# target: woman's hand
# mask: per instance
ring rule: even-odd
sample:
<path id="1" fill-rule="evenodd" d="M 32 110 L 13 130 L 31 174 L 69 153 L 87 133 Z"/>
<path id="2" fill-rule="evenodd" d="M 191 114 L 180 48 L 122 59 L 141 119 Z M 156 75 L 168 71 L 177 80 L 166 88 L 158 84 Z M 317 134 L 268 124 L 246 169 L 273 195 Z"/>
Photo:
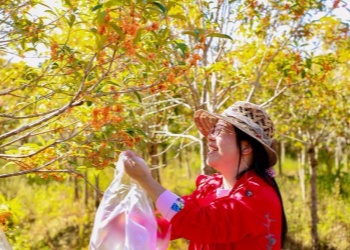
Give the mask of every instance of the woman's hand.
<path id="1" fill-rule="evenodd" d="M 130 151 L 123 151 L 120 156 L 123 160 L 125 172 L 132 178 L 136 180 L 147 192 L 153 200 L 156 202 L 158 198 L 166 189 L 162 186 L 152 177 L 151 172 L 145 161 L 141 157 L 137 156 L 134 152 Z"/>
<path id="2" fill-rule="evenodd" d="M 122 151 L 121 156 L 123 160 L 125 171 L 130 177 L 138 181 L 141 181 L 142 179 L 151 177 L 151 172 L 144 159 L 143 159 L 137 155 L 133 152 L 128 150 L 129 151 Z"/>

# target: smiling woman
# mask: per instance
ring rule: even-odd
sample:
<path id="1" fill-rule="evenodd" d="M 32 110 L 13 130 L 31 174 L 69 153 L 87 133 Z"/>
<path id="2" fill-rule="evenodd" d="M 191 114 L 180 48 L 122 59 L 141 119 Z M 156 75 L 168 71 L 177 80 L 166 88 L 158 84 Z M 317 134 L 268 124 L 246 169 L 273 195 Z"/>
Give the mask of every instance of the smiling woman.
<path id="1" fill-rule="evenodd" d="M 184 238 L 190 241 L 189 249 L 282 249 L 287 230 L 287 224 L 280 192 L 271 170 L 277 159 L 273 134 L 274 130 L 272 121 L 265 111 L 257 105 L 247 102 L 237 102 L 220 114 L 210 113 L 203 110 L 196 111 L 194 118 L 195 123 L 200 132 L 209 139 L 208 148 L 207 163 L 220 173 L 213 176 L 201 175 L 197 178 L 195 191 L 191 194 L 180 197 L 167 190 L 154 180 L 145 161 L 131 151 L 123 152 L 126 173 L 138 181 L 154 200 L 159 211 L 165 219 L 159 219 L 160 225 L 164 225 L 164 220 L 172 226 L 171 239 Z"/>

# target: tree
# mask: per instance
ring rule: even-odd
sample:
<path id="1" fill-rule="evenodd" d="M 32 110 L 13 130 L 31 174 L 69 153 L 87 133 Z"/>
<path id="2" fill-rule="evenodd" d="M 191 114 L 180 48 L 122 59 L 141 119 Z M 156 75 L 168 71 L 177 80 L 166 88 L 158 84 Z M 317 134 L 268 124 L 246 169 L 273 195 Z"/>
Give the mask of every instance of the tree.
<path id="1" fill-rule="evenodd" d="M 298 88 L 290 88 L 285 93 L 284 102 L 291 103 L 289 107 L 283 106 L 276 112 L 279 112 L 278 118 L 282 121 L 288 121 L 288 124 L 280 125 L 281 133 L 287 137 L 292 138 L 307 152 L 310 168 L 310 201 L 311 227 L 312 245 L 313 249 L 319 249 L 320 245 L 317 226 L 319 220 L 317 212 L 318 197 L 317 192 L 317 172 L 319 163 L 318 156 L 319 150 L 330 143 L 336 144 L 339 138 L 343 138 L 347 130 L 344 130 L 344 124 L 348 124 L 348 118 L 344 116 L 349 107 L 349 102 L 347 97 L 349 93 L 349 88 L 347 83 L 348 67 L 348 59 L 345 59 L 344 54 L 348 54 L 348 49 L 344 44 L 349 40 L 348 35 L 348 24 L 342 23 L 339 19 L 332 17 L 323 17 L 317 22 L 313 22 L 309 25 L 309 29 L 312 30 L 315 36 L 322 36 L 322 40 L 319 41 L 322 48 L 318 54 L 305 51 L 297 55 L 299 58 L 293 66 L 294 70 L 291 79 L 302 82 Z M 333 30 L 339 30 L 338 35 L 334 35 Z"/>
<path id="2" fill-rule="evenodd" d="M 58 10 L 42 3 L 38 4 L 46 7 L 45 16 L 34 17 L 29 14 L 35 5 L 34 1 L 15 3 L 3 3 L 2 14 L 2 34 L 5 39 L 1 44 L 4 52 L 22 55 L 44 45 L 48 51 L 46 60 L 37 67 L 31 67 L 21 63 L 8 64 L 3 60 L 2 75 L 2 101 L 8 105 L 2 107 L 3 132 L 0 138 L 2 142 L 2 153 L 0 157 L 10 164 L 20 167 L 20 171 L 1 175 L 2 178 L 24 174 L 34 173 L 62 178 L 60 173 L 77 173 L 77 167 L 88 166 L 102 168 L 114 161 L 123 144 L 131 148 L 143 133 L 130 127 L 134 118 L 128 114 L 133 106 L 141 105 L 128 94 L 140 91 L 163 91 L 173 71 L 169 66 L 169 52 L 167 18 L 164 8 L 160 3 L 144 2 L 140 3 L 112 1 L 96 5 L 87 1 L 65 1 Z"/>

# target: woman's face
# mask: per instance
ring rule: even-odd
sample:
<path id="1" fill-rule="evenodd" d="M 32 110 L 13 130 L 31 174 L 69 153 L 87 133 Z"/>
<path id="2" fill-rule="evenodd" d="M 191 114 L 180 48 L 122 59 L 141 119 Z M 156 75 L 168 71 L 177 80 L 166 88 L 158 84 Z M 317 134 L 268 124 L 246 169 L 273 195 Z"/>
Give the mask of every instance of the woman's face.
<path id="1" fill-rule="evenodd" d="M 237 145 L 236 136 L 234 129 L 232 125 L 222 120 L 219 120 L 216 125 L 212 128 L 211 132 L 208 136 L 208 145 L 207 164 L 223 174 L 236 173 L 238 167 L 240 151 Z"/>

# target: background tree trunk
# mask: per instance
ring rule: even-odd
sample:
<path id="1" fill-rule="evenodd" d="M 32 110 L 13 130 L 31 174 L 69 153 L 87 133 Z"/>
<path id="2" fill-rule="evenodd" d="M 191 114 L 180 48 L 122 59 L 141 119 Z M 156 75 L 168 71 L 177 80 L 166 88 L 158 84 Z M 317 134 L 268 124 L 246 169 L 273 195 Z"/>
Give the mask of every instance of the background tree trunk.
<path id="1" fill-rule="evenodd" d="M 305 178 L 305 173 L 306 159 L 306 155 L 305 148 L 302 148 L 301 152 L 299 153 L 298 154 L 298 170 L 299 180 L 301 191 L 301 196 L 303 201 L 307 200 L 306 199 L 306 195 Z"/>
<path id="2" fill-rule="evenodd" d="M 79 185 L 78 178 L 74 176 L 71 178 L 73 178 L 74 186 L 74 199 L 75 201 L 79 200 L 80 196 L 79 189 Z"/>
<path id="3" fill-rule="evenodd" d="M 319 243 L 319 239 L 317 226 L 318 226 L 317 205 L 317 163 L 315 150 L 315 146 L 311 145 L 308 149 L 308 154 L 310 163 L 311 171 L 310 185 L 311 187 L 311 231 L 312 245 L 312 249 L 316 250 L 320 249 Z"/>
<path id="4" fill-rule="evenodd" d="M 88 190 L 89 186 L 88 188 L 88 182 L 86 181 L 84 183 L 84 203 L 87 208 L 88 204 L 88 198 L 89 194 Z M 85 178 L 87 181 L 88 177 L 88 173 L 86 170 L 84 174 L 85 176 Z"/>
<path id="5" fill-rule="evenodd" d="M 279 169 L 279 174 L 282 175 L 283 173 L 282 166 L 285 160 L 285 141 L 283 140 L 281 140 L 280 145 L 280 157 L 278 165 Z"/>
<path id="6" fill-rule="evenodd" d="M 100 195 L 99 180 L 99 175 L 95 175 L 95 189 L 96 187 L 95 196 L 95 206 L 97 209 L 100 203 Z"/>
<path id="7" fill-rule="evenodd" d="M 159 182 L 160 184 L 161 182 L 161 180 L 159 170 L 159 159 L 157 155 L 158 151 L 157 149 L 158 145 L 158 143 L 156 143 L 150 142 L 148 145 L 148 152 L 151 159 L 151 162 L 150 162 L 152 170 L 151 171 L 153 178 Z"/>

